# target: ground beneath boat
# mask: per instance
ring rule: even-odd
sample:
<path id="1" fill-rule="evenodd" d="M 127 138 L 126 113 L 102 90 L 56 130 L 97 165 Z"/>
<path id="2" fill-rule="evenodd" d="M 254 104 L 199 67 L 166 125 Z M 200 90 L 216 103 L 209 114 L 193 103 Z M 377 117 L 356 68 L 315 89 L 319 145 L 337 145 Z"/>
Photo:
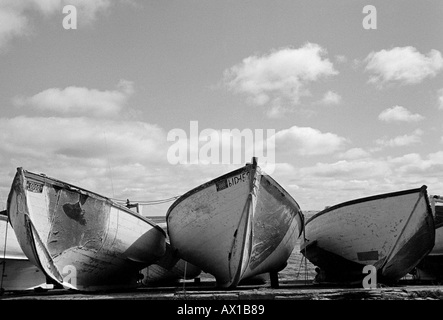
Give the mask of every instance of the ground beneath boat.
<path id="1" fill-rule="evenodd" d="M 67 289 L 33 290 L 10 292 L 6 291 L 0 296 L 0 300 L 443 300 L 443 285 L 436 285 L 431 283 L 402 280 L 394 286 L 382 286 L 372 289 L 367 289 L 355 287 L 332 286 L 318 285 L 302 280 L 280 280 L 278 288 L 272 288 L 268 282 L 261 284 L 246 284 L 231 290 L 218 289 L 213 281 L 201 281 L 197 283 L 191 280 L 177 283 L 173 286 L 166 286 L 144 287 L 129 291 L 111 291 L 90 293 L 86 292 L 79 292 Z"/>
<path id="2" fill-rule="evenodd" d="M 165 300 L 169 301 L 210 300 L 235 300 L 239 301 L 254 300 L 264 301 L 269 300 L 277 301 L 286 300 L 429 300 L 443 300 L 443 283 L 420 281 L 408 275 L 393 286 L 385 286 L 379 283 L 377 288 L 367 290 L 361 287 L 348 287 L 341 285 L 317 285 L 312 283 L 316 275 L 315 267 L 300 254 L 299 241 L 288 260 L 288 266 L 278 274 L 279 288 L 272 288 L 269 277 L 260 278 L 243 284 L 232 290 L 217 289 L 214 277 L 204 272 L 195 280 L 182 281 L 167 285 L 160 285 L 144 287 L 129 291 L 100 292 L 88 293 L 80 292 L 64 289 L 57 289 L 34 291 L 35 290 L 17 292 L 7 291 L 0 295 L 0 300 L 101 300 L 105 301 L 114 300 Z"/>

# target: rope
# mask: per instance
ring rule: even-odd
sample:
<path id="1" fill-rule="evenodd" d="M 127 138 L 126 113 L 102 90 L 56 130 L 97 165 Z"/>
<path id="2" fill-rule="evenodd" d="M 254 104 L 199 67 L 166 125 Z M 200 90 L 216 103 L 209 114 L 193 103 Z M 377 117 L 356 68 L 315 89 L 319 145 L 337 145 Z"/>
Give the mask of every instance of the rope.
<path id="1" fill-rule="evenodd" d="M 173 197 L 165 199 L 153 200 L 149 200 L 131 201 L 131 203 L 137 203 L 140 205 L 154 205 L 161 204 L 169 202 L 174 201 L 180 197 L 181 196 L 176 196 L 174 197 Z M 127 200 L 117 199 L 113 198 L 109 198 L 112 200 L 118 203 L 127 204 Z"/>
<path id="2" fill-rule="evenodd" d="M 307 264 L 308 262 L 306 257 L 305 256 L 305 255 L 302 255 L 298 269 L 298 273 L 296 274 L 296 278 L 300 278 L 299 277 L 301 269 L 301 266 L 304 260 L 304 266 L 305 284 L 309 283 L 308 282 L 308 268 Z M 305 253 L 306 254 L 306 248 L 304 248 Z"/>
<path id="3" fill-rule="evenodd" d="M 301 266 L 305 258 L 303 255 L 300 261 L 300 263 L 298 269 L 298 273 L 296 274 L 296 278 L 298 278 L 300 274 Z"/>

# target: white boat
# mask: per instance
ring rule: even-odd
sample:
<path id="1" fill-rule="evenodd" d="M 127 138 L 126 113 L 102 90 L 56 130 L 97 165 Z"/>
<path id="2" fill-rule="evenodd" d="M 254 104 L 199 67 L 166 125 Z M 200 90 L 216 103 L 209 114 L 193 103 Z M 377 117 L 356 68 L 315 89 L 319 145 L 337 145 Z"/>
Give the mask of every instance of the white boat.
<path id="1" fill-rule="evenodd" d="M 53 288 L 53 285 L 46 282 L 46 278 L 43 272 L 28 260 L 28 259 L 21 249 L 13 230 L 8 222 L 6 210 L 5 211 L 0 212 L 0 248 L 1 252 L 0 259 L 0 290 L 5 291 L 9 291 L 28 290 L 40 288 L 45 289 L 49 289 Z"/>
<path id="2" fill-rule="evenodd" d="M 149 220 L 127 208 L 103 196 L 41 174 L 37 174 L 18 168 L 13 181 L 7 204 L 8 216 L 19 243 L 24 253 L 31 262 L 42 270 L 44 274 L 66 288 L 88 291 L 139 287 L 140 270 L 156 261 L 164 255 L 166 248 L 166 234 L 162 229 Z"/>
<path id="3" fill-rule="evenodd" d="M 383 283 L 395 283 L 410 272 L 433 248 L 435 236 L 434 220 L 428 198 L 426 185 L 420 188 L 377 195 L 354 200 L 329 207 L 319 212 L 306 221 L 305 228 L 306 238 L 303 242 L 300 251 L 309 261 L 319 268 L 319 273 L 316 278 L 316 282 L 321 283 L 333 282 L 360 283 L 367 274 L 362 272 L 365 265 L 373 265 L 377 271 L 377 281 Z"/>
<path id="4" fill-rule="evenodd" d="M 430 195 L 430 201 L 432 210 L 435 222 L 435 244 L 431 252 L 418 264 L 416 269 L 413 273 L 415 279 L 420 280 L 426 280 L 442 282 L 443 278 L 443 196 L 437 195 Z"/>
<path id="5" fill-rule="evenodd" d="M 168 232 L 172 246 L 180 257 L 214 276 L 219 287 L 235 288 L 241 280 L 263 273 L 276 273 L 284 268 L 290 255 L 303 228 L 303 215 L 297 202 L 272 177 L 261 171 L 255 157 L 252 163 L 208 182 L 184 194 L 171 205 L 166 215 Z"/>

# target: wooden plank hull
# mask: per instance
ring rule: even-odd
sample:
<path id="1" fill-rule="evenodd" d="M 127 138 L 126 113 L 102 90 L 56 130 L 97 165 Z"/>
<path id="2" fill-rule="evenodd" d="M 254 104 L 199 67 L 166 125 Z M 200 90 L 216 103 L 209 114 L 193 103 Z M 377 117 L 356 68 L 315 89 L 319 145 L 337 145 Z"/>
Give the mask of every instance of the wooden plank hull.
<path id="1" fill-rule="evenodd" d="M 413 269 L 433 248 L 435 237 L 434 222 L 425 186 L 420 188 L 380 195 L 349 201 L 326 209 L 316 214 L 305 223 L 305 238 L 300 251 L 311 262 L 321 269 L 317 282 L 361 282 L 365 275 L 362 268 L 366 265 L 373 265 L 377 270 L 377 281 L 388 283 L 397 281 Z"/>
<path id="2" fill-rule="evenodd" d="M 32 173 L 18 168 L 8 199 L 8 215 L 22 250 L 31 262 L 38 267 L 48 276 L 65 287 L 87 291 L 134 287 L 138 285 L 139 271 L 146 266 L 153 263 L 164 255 L 166 234 L 163 230 L 147 219 L 105 197 L 45 176 Z"/>
<path id="3" fill-rule="evenodd" d="M 268 175 L 261 173 L 257 165 L 253 163 L 208 182 L 190 191 L 178 199 L 169 209 L 166 216 L 171 244 L 181 257 L 215 277 L 218 285 L 222 287 L 235 287 L 243 279 L 267 272 L 277 272 L 284 268 L 303 227 L 303 215 L 298 205 L 290 195 Z"/>
<path id="4" fill-rule="evenodd" d="M 46 283 L 46 277 L 42 271 L 29 261 L 25 254 L 23 252 L 18 242 L 14 232 L 7 220 L 7 216 L 3 215 L 0 215 L 0 246 L 1 254 L 0 259 L 1 289 L 6 291 L 25 290 L 33 289 L 38 287 L 47 288 L 53 286 Z"/>

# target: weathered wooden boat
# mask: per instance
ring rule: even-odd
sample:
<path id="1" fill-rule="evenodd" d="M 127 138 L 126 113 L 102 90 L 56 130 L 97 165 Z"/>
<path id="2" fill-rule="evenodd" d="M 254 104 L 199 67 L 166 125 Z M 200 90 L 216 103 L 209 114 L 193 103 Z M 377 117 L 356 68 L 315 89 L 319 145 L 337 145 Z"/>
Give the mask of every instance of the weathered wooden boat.
<path id="1" fill-rule="evenodd" d="M 430 195 L 430 202 L 434 218 L 435 224 L 435 244 L 431 252 L 421 260 L 416 269 L 413 273 L 415 279 L 422 280 L 438 281 L 439 282 L 443 281 L 443 196 L 437 195 Z"/>
<path id="2" fill-rule="evenodd" d="M 243 279 L 264 273 L 276 273 L 284 268 L 290 255 L 303 228 L 303 215 L 297 202 L 275 180 L 260 169 L 254 157 L 252 163 L 201 185 L 178 198 L 169 208 L 166 215 L 168 232 L 172 246 L 181 258 L 195 265 L 215 277 L 218 287 L 233 288 Z"/>
<path id="3" fill-rule="evenodd" d="M 8 216 L 21 248 L 30 261 L 41 269 L 47 276 L 65 287 L 85 291 L 130 288 L 138 286 L 140 277 L 139 271 L 146 266 L 155 262 L 164 255 L 166 234 L 162 229 L 149 220 L 127 208 L 103 196 L 41 174 L 37 174 L 18 168 L 7 201 Z"/>
<path id="4" fill-rule="evenodd" d="M 362 283 L 363 278 L 367 276 L 369 272 L 363 273 L 363 269 L 367 264 L 375 267 L 378 282 L 385 283 L 395 283 L 413 269 L 432 249 L 434 245 L 435 234 L 434 221 L 427 193 L 427 186 L 420 188 L 377 195 L 349 201 L 329 207 L 319 212 L 306 221 L 305 228 L 305 238 L 300 249 L 302 254 L 319 269 L 315 281 L 319 283 L 336 282 L 354 284 Z"/>
<path id="5" fill-rule="evenodd" d="M 178 257 L 177 252 L 172 248 L 168 236 L 166 242 L 166 251 L 163 257 L 154 263 L 148 266 L 141 271 L 142 276 L 143 274 L 142 284 L 146 286 L 162 285 L 167 284 L 173 284 L 178 282 L 181 280 L 188 280 L 197 278 L 201 273 L 201 269 L 194 265 Z M 156 223 L 166 231 L 167 229 L 166 223 Z"/>
<path id="6" fill-rule="evenodd" d="M 13 230 L 8 222 L 7 214 L 5 210 L 0 213 L 0 248 L 1 252 L 0 261 L 0 290 L 3 291 L 29 290 L 38 288 L 47 289 L 53 288 L 52 284 L 47 283 L 46 278 L 43 272 L 33 264 L 31 263 L 23 252 L 18 242 Z"/>

